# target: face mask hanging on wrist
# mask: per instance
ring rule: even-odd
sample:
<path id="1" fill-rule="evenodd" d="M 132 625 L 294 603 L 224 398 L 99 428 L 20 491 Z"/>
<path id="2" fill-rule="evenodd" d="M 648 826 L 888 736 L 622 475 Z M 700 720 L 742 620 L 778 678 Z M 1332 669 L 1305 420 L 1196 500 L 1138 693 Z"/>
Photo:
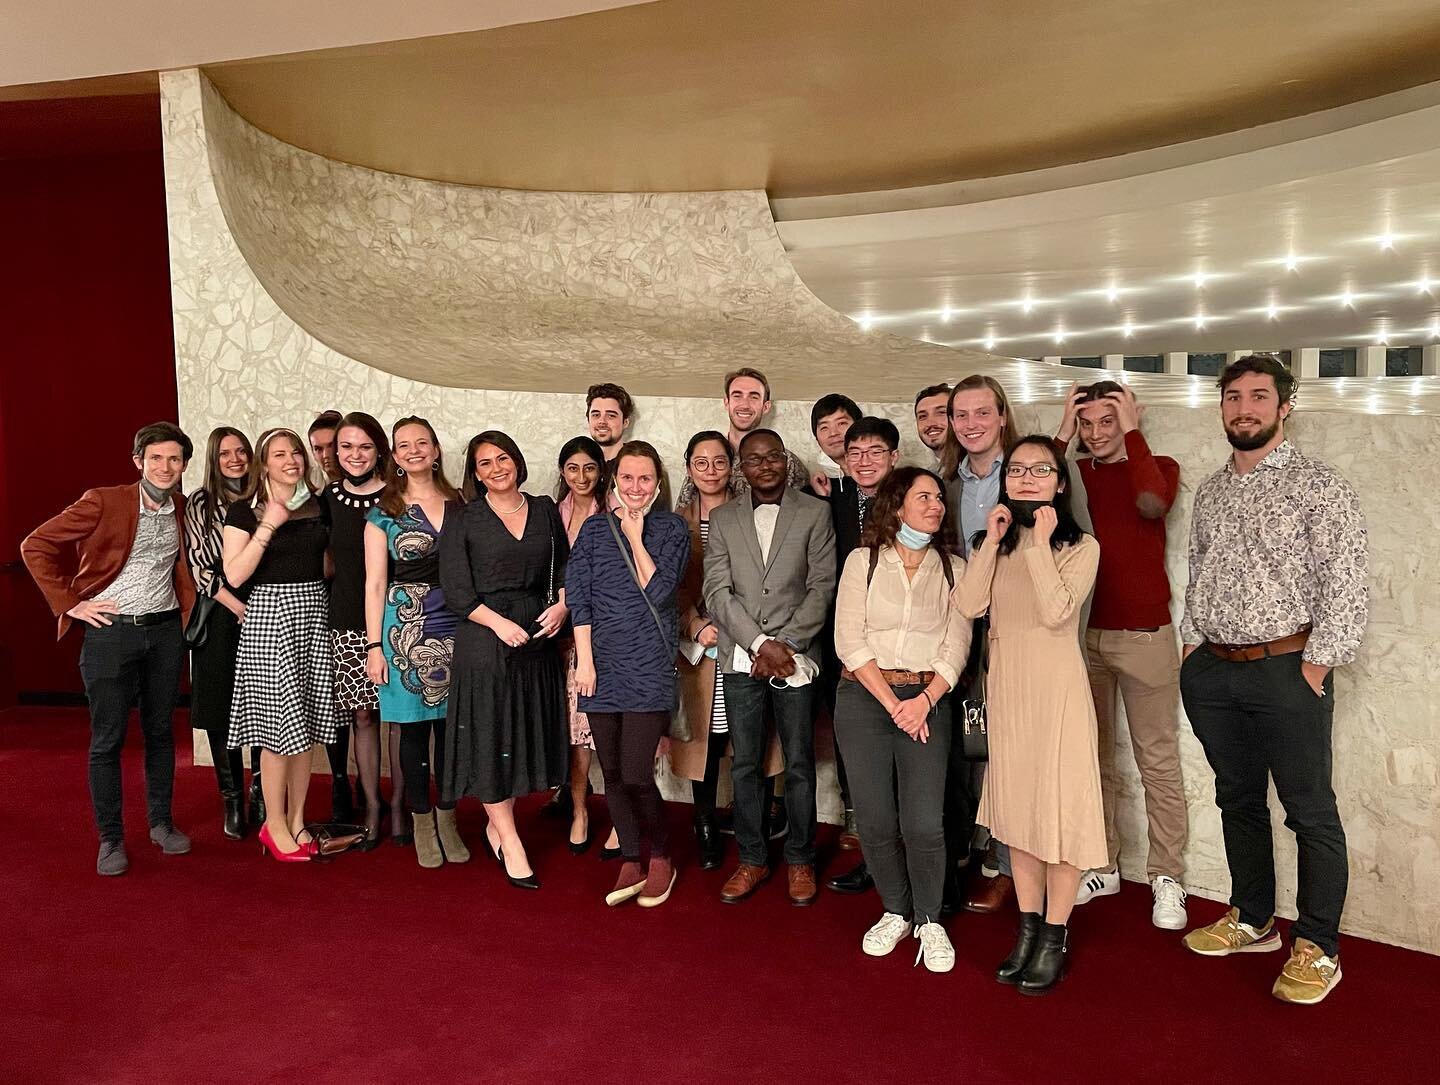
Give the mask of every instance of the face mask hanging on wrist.
<path id="1" fill-rule="evenodd" d="M 923 549 L 930 544 L 933 538 L 933 533 L 921 532 L 902 520 L 895 538 L 897 542 L 908 549 L 916 551 Z"/>

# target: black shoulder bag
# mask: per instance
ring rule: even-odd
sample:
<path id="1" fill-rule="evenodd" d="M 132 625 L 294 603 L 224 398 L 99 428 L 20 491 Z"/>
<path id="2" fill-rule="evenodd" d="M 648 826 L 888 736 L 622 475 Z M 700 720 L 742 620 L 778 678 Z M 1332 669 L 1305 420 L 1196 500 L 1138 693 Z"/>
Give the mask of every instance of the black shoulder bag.
<path id="1" fill-rule="evenodd" d="M 959 733 L 952 737 L 952 741 L 959 741 L 964 760 L 983 762 L 988 760 L 988 723 L 986 699 L 986 687 L 989 657 L 989 618 L 983 615 L 973 623 L 973 635 L 982 638 L 976 658 L 975 672 L 955 717 L 955 725 Z"/>

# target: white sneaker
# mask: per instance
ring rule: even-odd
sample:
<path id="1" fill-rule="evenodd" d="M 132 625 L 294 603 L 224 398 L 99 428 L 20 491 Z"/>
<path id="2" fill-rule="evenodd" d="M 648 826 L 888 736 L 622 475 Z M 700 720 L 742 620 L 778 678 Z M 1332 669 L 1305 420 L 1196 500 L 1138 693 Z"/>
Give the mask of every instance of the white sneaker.
<path id="1" fill-rule="evenodd" d="M 879 957 L 887 955 L 910 933 L 910 922 L 902 916 L 886 912 L 881 918 L 864 936 L 862 942 L 863 951 L 868 955 Z"/>
<path id="2" fill-rule="evenodd" d="M 1086 871 L 1082 878 L 1075 902 L 1076 906 L 1097 897 L 1119 894 L 1121 879 L 1118 870 L 1109 873 L 1093 870 Z"/>
<path id="3" fill-rule="evenodd" d="M 1169 930 L 1182 930 L 1187 926 L 1186 893 L 1179 883 L 1168 876 L 1159 875 L 1152 882 L 1153 903 L 1152 912 L 1152 923 L 1158 928 Z"/>
<path id="4" fill-rule="evenodd" d="M 915 963 L 919 964 L 922 958 L 928 970 L 935 973 L 948 972 L 954 968 L 955 958 L 953 947 L 945 931 L 938 923 L 928 922 L 916 928 L 915 935 L 920 944 Z"/>

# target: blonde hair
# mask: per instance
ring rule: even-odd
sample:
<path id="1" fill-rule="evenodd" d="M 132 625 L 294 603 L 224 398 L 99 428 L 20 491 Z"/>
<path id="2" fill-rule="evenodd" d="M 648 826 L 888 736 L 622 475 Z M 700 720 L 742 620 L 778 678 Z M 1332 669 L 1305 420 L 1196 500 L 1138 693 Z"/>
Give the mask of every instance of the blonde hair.
<path id="1" fill-rule="evenodd" d="M 269 446 L 274 439 L 284 437 L 291 441 L 295 449 L 299 451 L 304 462 L 301 478 L 308 483 L 311 467 L 308 451 L 304 442 L 295 431 L 285 427 L 274 427 L 263 432 L 256 442 L 255 461 L 257 465 L 255 484 L 254 506 L 258 508 L 270 500 L 268 473 L 265 464 Z"/>

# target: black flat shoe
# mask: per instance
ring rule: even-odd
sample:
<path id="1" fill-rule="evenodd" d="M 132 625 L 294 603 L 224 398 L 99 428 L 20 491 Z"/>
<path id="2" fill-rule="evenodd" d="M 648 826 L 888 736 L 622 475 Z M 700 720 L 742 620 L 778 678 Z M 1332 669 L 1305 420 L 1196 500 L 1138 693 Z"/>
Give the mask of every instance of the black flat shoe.
<path id="1" fill-rule="evenodd" d="M 862 861 L 846 874 L 836 876 L 828 880 L 826 884 L 829 889 L 838 893 L 849 895 L 857 895 L 869 891 L 874 885 L 873 877 L 869 873 L 866 864 Z"/>
<path id="2" fill-rule="evenodd" d="M 577 855 L 581 855 L 588 851 L 592 842 L 591 836 L 587 833 L 586 837 L 580 842 L 568 841 L 568 847 L 571 853 Z"/>
<path id="3" fill-rule="evenodd" d="M 621 849 L 618 845 L 614 849 L 602 846 L 598 854 L 601 861 L 609 861 L 621 858 Z"/>

